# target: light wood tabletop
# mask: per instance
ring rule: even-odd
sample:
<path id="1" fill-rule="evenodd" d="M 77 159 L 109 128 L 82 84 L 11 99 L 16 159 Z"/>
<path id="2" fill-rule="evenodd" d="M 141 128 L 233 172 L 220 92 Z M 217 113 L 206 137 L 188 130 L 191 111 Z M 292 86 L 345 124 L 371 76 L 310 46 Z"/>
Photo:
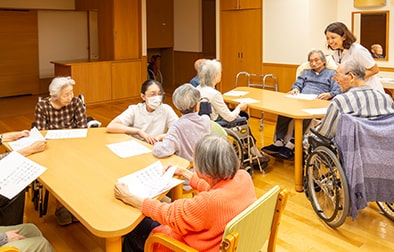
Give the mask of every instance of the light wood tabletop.
<path id="1" fill-rule="evenodd" d="M 232 103 L 239 103 L 235 100 L 240 99 L 249 98 L 259 101 L 257 102 L 247 104 L 249 108 L 284 116 L 294 119 L 294 127 L 295 151 L 294 155 L 295 177 L 295 190 L 301 192 L 303 191 L 302 178 L 302 170 L 303 172 L 302 161 L 303 157 L 302 155 L 303 127 L 302 123 L 304 119 L 320 118 L 324 117 L 324 113 L 313 114 L 305 111 L 304 109 L 320 109 L 327 108 L 330 102 L 328 101 L 315 99 L 311 100 L 292 98 L 287 97 L 287 93 L 278 92 L 256 88 L 246 87 L 238 87 L 232 90 L 235 91 L 239 91 L 248 92 L 244 95 L 240 96 L 229 96 L 223 95 L 225 102 Z"/>
<path id="2" fill-rule="evenodd" d="M 140 211 L 114 198 L 114 186 L 119 178 L 146 167 L 158 160 L 151 153 L 125 158 L 120 158 L 105 145 L 135 139 L 128 135 L 122 134 L 106 133 L 106 128 L 89 128 L 86 138 L 47 140 L 47 146 L 46 151 L 29 156 L 30 159 L 46 167 L 46 171 L 40 176 L 39 180 L 50 192 L 60 202 L 93 234 L 106 239 L 106 251 L 121 251 L 121 236 L 131 231 L 141 221 L 143 217 Z M 160 159 L 163 165 L 170 163 L 184 167 L 189 165 L 188 161 L 174 155 L 167 158 Z M 152 148 L 152 146 L 144 142 L 139 141 L 143 144 Z"/>

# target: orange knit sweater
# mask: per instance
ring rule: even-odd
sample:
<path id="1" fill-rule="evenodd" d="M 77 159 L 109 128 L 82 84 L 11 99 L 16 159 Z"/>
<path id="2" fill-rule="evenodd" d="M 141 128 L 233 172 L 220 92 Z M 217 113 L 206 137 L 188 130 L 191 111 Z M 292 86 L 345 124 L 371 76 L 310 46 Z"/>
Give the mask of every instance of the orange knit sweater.
<path id="1" fill-rule="evenodd" d="M 221 242 L 225 226 L 234 217 L 245 209 L 256 200 L 254 186 L 249 174 L 243 170 L 239 170 L 236 174 L 233 179 L 221 181 L 212 188 L 210 188 L 207 182 L 194 174 L 190 181 L 190 185 L 201 193 L 192 198 L 188 198 L 177 200 L 171 204 L 163 203 L 157 200 L 149 199 L 144 200 L 142 206 L 142 213 L 146 216 L 148 216 L 162 224 L 154 229 L 151 233 L 158 232 L 164 233 L 187 244 L 192 247 L 200 251 L 219 251 L 219 246 Z M 157 251 L 165 251 L 165 248 L 158 248 Z"/>

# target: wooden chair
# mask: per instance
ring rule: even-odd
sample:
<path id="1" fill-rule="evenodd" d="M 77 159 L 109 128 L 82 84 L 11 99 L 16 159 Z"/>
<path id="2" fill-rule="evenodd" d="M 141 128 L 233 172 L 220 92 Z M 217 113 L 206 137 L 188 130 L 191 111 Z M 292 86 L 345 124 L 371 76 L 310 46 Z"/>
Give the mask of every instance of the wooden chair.
<path id="1" fill-rule="evenodd" d="M 276 241 L 280 219 L 287 201 L 288 193 L 286 189 L 280 191 L 280 186 L 275 186 L 246 209 L 231 220 L 226 226 L 224 233 L 222 242 L 220 246 L 220 251 L 260 251 L 268 240 L 267 251 L 275 251 Z M 153 251 L 154 244 L 160 244 L 174 251 L 186 252 L 187 251 L 192 252 L 197 251 L 189 246 L 166 235 L 161 233 L 150 235 L 145 244 L 144 251 Z"/>
<path id="2" fill-rule="evenodd" d="M 3 246 L 5 247 L 0 247 L 0 252 L 20 252 L 20 250 L 18 248 L 10 246 Z"/>

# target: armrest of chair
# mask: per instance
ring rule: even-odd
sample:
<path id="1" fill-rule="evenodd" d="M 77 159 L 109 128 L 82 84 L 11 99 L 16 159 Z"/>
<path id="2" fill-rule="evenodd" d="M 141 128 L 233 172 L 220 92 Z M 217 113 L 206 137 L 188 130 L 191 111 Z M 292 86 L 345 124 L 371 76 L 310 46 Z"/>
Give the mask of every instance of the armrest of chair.
<path id="1" fill-rule="evenodd" d="M 20 250 L 18 248 L 10 246 L 3 246 L 5 247 L 0 247 L 0 252 L 20 252 Z"/>
<path id="2" fill-rule="evenodd" d="M 238 245 L 239 237 L 239 233 L 234 231 L 233 231 L 225 237 L 220 245 L 220 252 L 235 251 L 236 251 Z"/>
<path id="3" fill-rule="evenodd" d="M 144 251 L 149 252 L 154 251 L 153 249 L 155 244 L 160 244 L 176 252 L 198 252 L 197 250 L 192 248 L 185 244 L 177 240 L 162 233 L 154 233 L 156 234 L 151 234 L 145 242 Z"/>
<path id="4" fill-rule="evenodd" d="M 282 215 L 287 202 L 288 195 L 289 193 L 287 189 L 283 189 L 279 193 L 275 209 L 274 216 L 271 228 L 271 232 L 269 238 L 268 247 L 267 251 L 271 251 L 273 252 L 275 251 L 277 235 L 279 227 L 280 221 Z"/>

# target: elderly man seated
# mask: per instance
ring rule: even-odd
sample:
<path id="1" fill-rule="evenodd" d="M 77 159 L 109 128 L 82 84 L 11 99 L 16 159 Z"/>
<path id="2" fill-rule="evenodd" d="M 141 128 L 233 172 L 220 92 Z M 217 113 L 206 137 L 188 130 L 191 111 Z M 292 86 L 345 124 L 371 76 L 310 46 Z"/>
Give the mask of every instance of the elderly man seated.
<path id="1" fill-rule="evenodd" d="M 316 94 L 318 99 L 329 100 L 341 92 L 338 84 L 332 79 L 335 74 L 333 70 L 326 68 L 326 58 L 323 52 L 319 50 L 312 50 L 308 55 L 308 59 L 311 69 L 304 70 L 293 85 L 289 94 L 296 95 L 299 93 L 308 94 Z M 275 132 L 274 143 L 271 145 L 263 147 L 262 149 L 266 154 L 275 155 L 288 159 L 292 159 L 294 155 L 294 143 L 293 132 L 290 139 L 285 139 L 292 119 L 284 116 L 278 116 Z M 312 120 L 303 120 L 303 131 L 305 132 Z"/>

